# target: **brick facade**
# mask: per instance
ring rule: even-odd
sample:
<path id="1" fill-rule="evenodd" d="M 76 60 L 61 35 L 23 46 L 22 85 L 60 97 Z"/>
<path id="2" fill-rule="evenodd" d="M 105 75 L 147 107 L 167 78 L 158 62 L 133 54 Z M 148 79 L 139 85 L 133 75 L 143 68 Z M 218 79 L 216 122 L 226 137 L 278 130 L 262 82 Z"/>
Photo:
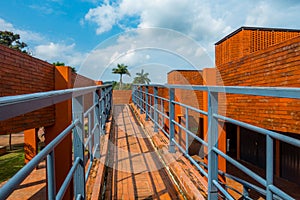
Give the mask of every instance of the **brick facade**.
<path id="1" fill-rule="evenodd" d="M 222 81 L 225 86 L 262 86 L 285 87 L 300 87 L 300 35 L 280 43 L 267 47 L 262 50 L 251 53 L 250 51 L 243 57 L 234 59 L 229 62 L 221 64 L 223 62 L 224 53 L 222 53 L 223 43 L 216 45 L 216 61 L 217 67 L 220 73 L 217 77 L 218 84 Z M 300 120 L 300 100 L 285 99 L 236 95 L 227 95 L 226 111 L 228 116 L 252 124 L 268 129 L 277 131 L 299 133 L 300 129 L 299 118 Z M 250 37 L 247 30 L 243 30 L 224 42 L 231 42 L 235 44 L 235 38 L 239 38 L 244 34 L 244 39 Z M 283 36 L 284 34 L 291 35 L 300 34 L 293 32 L 284 32 L 280 34 L 279 32 L 273 32 L 275 39 L 279 35 Z M 225 106 L 224 101 L 220 106 L 220 110 L 224 112 Z M 263 30 L 261 35 L 269 35 L 269 30 L 265 34 Z"/>
<path id="2" fill-rule="evenodd" d="M 0 96 L 8 96 L 41 92 L 46 91 L 50 91 L 54 89 L 54 66 L 48 63 L 28 55 L 9 48 L 4 46 L 0 45 L 0 86 L 1 84 Z M 51 106 L 40 110 L 25 114 L 25 115 L 3 121 L 0 122 L 0 134 L 14 133 L 22 131 L 26 129 L 34 128 L 38 127 L 42 125 L 46 126 L 54 124 L 54 108 L 55 107 Z"/>
<path id="3" fill-rule="evenodd" d="M 51 91 L 55 89 L 55 66 L 49 63 L 1 45 L 0 46 L 0 86 L 1 84 L 0 96 L 9 96 L 34 93 L 39 92 Z M 0 134 L 16 133 L 25 130 L 45 126 L 50 126 L 54 124 L 55 118 L 55 113 L 54 106 L 50 106 L 30 113 L 0 122 Z M 71 76 L 72 87 L 81 87 L 99 85 L 95 81 L 73 72 Z M 85 110 L 92 104 L 91 94 L 88 94 L 86 99 L 88 99 L 85 103 Z"/>

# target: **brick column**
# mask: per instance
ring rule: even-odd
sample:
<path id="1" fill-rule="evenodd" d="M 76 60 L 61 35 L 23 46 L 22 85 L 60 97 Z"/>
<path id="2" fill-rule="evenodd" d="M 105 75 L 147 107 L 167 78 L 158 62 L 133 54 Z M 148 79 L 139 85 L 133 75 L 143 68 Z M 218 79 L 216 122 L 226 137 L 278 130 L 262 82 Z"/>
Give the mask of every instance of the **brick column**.
<path id="1" fill-rule="evenodd" d="M 72 134 L 70 133 L 55 149 L 54 154 L 55 152 L 55 169 L 56 189 L 56 193 L 57 193 L 65 178 L 68 172 L 72 165 Z M 62 102 L 55 105 L 55 121 L 54 125 L 45 128 L 45 141 L 46 145 L 50 143 L 54 138 L 68 126 L 69 126 L 72 120 L 72 103 L 70 99 L 66 101 Z M 56 66 L 55 71 L 55 90 L 67 89 L 72 87 L 71 80 L 71 68 L 63 66 Z M 73 199 L 73 184 L 71 183 L 65 194 L 64 199 Z"/>

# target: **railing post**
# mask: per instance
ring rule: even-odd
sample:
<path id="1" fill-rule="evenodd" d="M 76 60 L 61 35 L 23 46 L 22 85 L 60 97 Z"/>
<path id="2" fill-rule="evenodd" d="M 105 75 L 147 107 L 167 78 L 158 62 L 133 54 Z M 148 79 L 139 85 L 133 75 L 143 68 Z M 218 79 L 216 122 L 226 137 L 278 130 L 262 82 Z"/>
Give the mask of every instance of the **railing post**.
<path id="1" fill-rule="evenodd" d="M 161 112 L 164 114 L 164 104 L 162 99 L 160 99 L 161 107 Z M 163 114 L 161 117 L 162 119 L 162 124 L 161 125 L 164 130 L 165 122 L 165 120 L 164 122 L 165 118 Z"/>
<path id="2" fill-rule="evenodd" d="M 136 104 L 135 99 L 135 87 L 137 86 L 132 86 L 132 101 L 135 105 Z"/>
<path id="3" fill-rule="evenodd" d="M 213 147 L 218 147 L 218 120 L 212 116 L 214 115 L 212 114 L 217 114 L 218 112 L 218 93 L 212 92 L 208 92 L 208 145 L 208 199 L 213 200 L 217 200 L 218 198 L 218 190 L 216 186 L 214 185 L 213 180 L 219 181 L 218 180 L 218 157 L 217 153 L 213 151 Z"/>
<path id="4" fill-rule="evenodd" d="M 268 200 L 272 200 L 273 198 L 273 194 L 271 190 L 269 188 L 270 185 L 273 185 L 273 169 L 274 171 L 273 160 L 274 153 L 273 150 L 273 140 L 270 135 L 266 135 L 266 143 L 267 141 L 266 148 L 266 180 L 267 186 L 266 184 L 267 192 L 266 199 Z"/>
<path id="5" fill-rule="evenodd" d="M 47 156 L 47 177 L 48 183 L 47 187 L 48 189 L 48 199 L 50 200 L 54 200 L 56 195 L 56 188 L 55 171 L 55 164 L 54 151 L 51 151 Z"/>
<path id="6" fill-rule="evenodd" d="M 106 121 L 105 116 L 106 112 L 105 114 L 105 88 L 101 88 L 101 92 L 100 107 L 101 124 L 100 128 L 101 130 L 101 134 L 105 134 L 105 125 Z"/>
<path id="7" fill-rule="evenodd" d="M 85 198 L 85 179 L 84 158 L 84 100 L 83 96 L 78 96 L 80 97 L 73 98 L 73 105 L 72 103 L 73 111 L 73 120 L 78 119 L 79 119 L 79 123 L 73 130 L 73 141 L 74 161 L 78 156 L 81 160 L 80 164 L 77 168 L 74 174 L 74 195 L 76 198 L 79 194 L 80 195 L 84 198 Z"/>
<path id="8" fill-rule="evenodd" d="M 154 132 L 158 132 L 158 114 L 157 109 L 158 111 L 158 88 L 156 87 L 154 87 Z"/>
<path id="9" fill-rule="evenodd" d="M 143 114 L 143 97 L 142 86 L 140 86 L 139 90 L 140 88 L 140 114 Z"/>
<path id="10" fill-rule="evenodd" d="M 90 137 L 93 133 L 92 134 L 92 130 L 94 126 L 92 115 L 92 114 L 90 111 L 88 114 L 88 138 L 90 138 Z M 89 155 L 92 162 L 93 159 L 93 140 L 91 139 L 89 139 L 88 143 L 88 147 Z"/>
<path id="11" fill-rule="evenodd" d="M 95 151 L 95 156 L 96 158 L 100 158 L 100 120 L 99 103 L 99 90 L 96 90 L 93 97 L 93 101 L 96 105 L 94 109 L 94 123 L 97 128 L 95 129 L 94 138 L 94 147 L 96 148 Z"/>
<path id="12" fill-rule="evenodd" d="M 185 126 L 188 131 L 189 127 L 189 121 L 188 112 L 188 108 L 186 108 L 185 111 L 185 117 L 186 121 L 185 122 Z M 186 143 L 185 141 L 186 145 L 186 152 L 188 155 L 189 149 L 189 134 L 187 130 L 186 133 Z"/>
<path id="13" fill-rule="evenodd" d="M 175 92 L 174 88 L 169 88 L 169 152 L 171 153 L 175 153 L 175 145 L 173 140 L 175 135 L 175 129 L 173 121 L 174 120 L 175 110 L 175 105 L 173 101 L 175 100 Z"/>
<path id="14" fill-rule="evenodd" d="M 149 95 L 148 94 L 149 90 L 148 86 L 145 86 L 145 110 L 146 118 L 145 119 L 146 121 L 149 120 L 149 100 L 148 99 Z"/>
<path id="15" fill-rule="evenodd" d="M 245 200 L 249 199 L 247 197 L 249 196 L 249 192 L 247 187 L 245 186 L 243 186 L 243 199 Z"/>

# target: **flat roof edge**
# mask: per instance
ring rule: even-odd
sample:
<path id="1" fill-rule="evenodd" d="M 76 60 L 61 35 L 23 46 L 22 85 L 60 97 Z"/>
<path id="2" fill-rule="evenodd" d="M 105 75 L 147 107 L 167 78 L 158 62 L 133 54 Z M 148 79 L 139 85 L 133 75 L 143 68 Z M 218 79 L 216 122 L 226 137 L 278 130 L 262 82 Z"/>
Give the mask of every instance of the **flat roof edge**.
<path id="1" fill-rule="evenodd" d="M 238 33 L 243 30 L 253 30 L 270 31 L 274 31 L 291 32 L 300 32 L 300 29 L 296 29 L 280 28 L 276 28 L 260 27 L 253 27 L 243 26 L 241 27 L 227 35 L 217 42 L 214 44 L 217 45 L 228 39 L 234 35 Z"/>

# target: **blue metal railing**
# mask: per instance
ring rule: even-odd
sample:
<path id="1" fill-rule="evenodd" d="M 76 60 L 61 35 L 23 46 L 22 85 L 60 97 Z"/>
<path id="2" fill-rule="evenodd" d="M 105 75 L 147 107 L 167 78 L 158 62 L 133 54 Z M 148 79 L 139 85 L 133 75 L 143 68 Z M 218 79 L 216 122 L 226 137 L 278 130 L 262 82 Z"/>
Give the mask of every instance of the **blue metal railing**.
<path id="1" fill-rule="evenodd" d="M 100 135 L 105 133 L 105 124 L 109 117 L 112 106 L 112 85 L 104 85 L 100 86 L 94 86 L 81 88 L 62 90 L 15 96 L 0 97 L 0 120 L 4 120 L 64 101 L 72 98 L 73 122 L 54 139 L 29 162 L 21 169 L 4 185 L 0 189 L 0 199 L 6 199 L 38 165 L 42 160 L 47 159 L 47 163 L 48 199 L 62 199 L 72 179 L 74 183 L 74 195 L 76 199 L 85 199 L 85 185 L 89 175 L 94 158 L 100 158 Z M 56 193 L 54 162 L 55 157 L 54 152 L 55 147 L 68 135 L 73 133 L 73 164 L 60 188 Z M 91 107 L 84 112 L 84 98 L 87 98 L 86 94 L 92 94 L 93 102 Z M 88 124 L 88 133 L 86 138 L 84 132 L 84 118 L 87 118 Z M 89 154 L 88 160 L 85 160 L 85 151 L 87 147 Z M 89 163 L 87 171 L 85 173 L 85 165 Z"/>
<path id="2" fill-rule="evenodd" d="M 287 143 L 300 148 L 300 140 L 272 131 L 268 130 L 249 124 L 218 114 L 218 106 L 219 102 L 218 97 L 218 93 L 266 96 L 280 98 L 287 98 L 300 99 L 300 88 L 285 88 L 263 87 L 238 87 L 230 86 L 226 87 L 212 86 L 186 85 L 134 85 L 132 95 L 133 102 L 140 110 L 140 112 L 146 114 L 146 119 L 152 120 L 154 124 L 154 132 L 161 130 L 169 139 L 169 152 L 175 152 L 175 146 L 195 165 L 202 175 L 208 178 L 208 199 L 216 200 L 220 194 L 224 195 L 226 199 L 233 199 L 226 189 L 236 190 L 225 185 L 224 183 L 218 180 L 218 174 L 223 175 L 238 182 L 243 185 L 243 193 L 241 193 L 244 199 L 251 199 L 248 193 L 248 189 L 254 190 L 265 196 L 267 200 L 274 199 L 294 199 L 273 184 L 274 176 L 273 178 L 274 165 L 273 161 L 274 155 L 273 145 L 274 139 Z M 218 149 L 218 133 L 219 135 L 218 124 L 221 120 L 227 122 L 252 130 L 266 136 L 266 179 L 260 176 L 236 160 L 227 155 Z M 207 92 L 208 96 L 208 112 L 204 111 L 179 102 L 175 102 L 175 89 L 181 89 Z M 191 110 L 208 117 L 208 140 L 207 142 L 190 131 L 188 125 L 188 115 Z M 218 156 L 223 157 L 227 161 L 251 177 L 266 188 L 261 188 L 242 179 L 223 172 L 218 169 Z M 207 149 L 208 155 L 208 160 L 207 164 L 203 162 L 198 163 L 188 154 L 189 135 L 201 143 Z M 174 136 L 175 132 L 175 125 L 186 133 L 185 149 L 176 141 Z M 182 125 L 175 120 L 175 104 L 185 109 L 184 116 L 186 120 L 185 125 Z M 170 93 L 168 98 L 158 96 L 158 88 L 166 88 Z M 164 127 L 164 119 L 168 120 L 169 131 L 166 131 Z M 166 114 L 164 107 L 168 103 L 168 114 Z M 149 87 L 153 87 L 153 92 L 149 94 Z"/>

